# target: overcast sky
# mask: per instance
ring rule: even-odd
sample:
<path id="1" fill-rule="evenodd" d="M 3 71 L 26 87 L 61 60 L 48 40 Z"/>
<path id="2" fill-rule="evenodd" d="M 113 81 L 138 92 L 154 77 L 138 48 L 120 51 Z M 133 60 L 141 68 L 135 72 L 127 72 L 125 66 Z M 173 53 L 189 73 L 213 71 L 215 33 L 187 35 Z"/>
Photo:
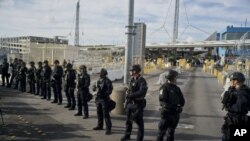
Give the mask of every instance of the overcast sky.
<path id="1" fill-rule="evenodd" d="M 0 37 L 31 36 L 53 37 L 57 35 L 64 36 L 69 39 L 72 45 L 74 37 L 74 32 L 76 4 L 77 0 L 0 0 Z M 250 0 L 180 0 L 179 41 L 189 41 L 204 40 L 212 33 L 216 31 L 221 32 L 225 31 L 226 27 L 229 25 L 240 27 L 245 27 L 246 19 L 248 19 L 247 26 L 250 26 Z M 80 44 L 126 44 L 126 35 L 125 35 L 128 16 L 128 0 L 80 0 Z M 135 0 L 135 22 L 145 22 L 147 25 L 147 43 L 162 43 L 171 42 L 172 38 L 175 0 Z"/>

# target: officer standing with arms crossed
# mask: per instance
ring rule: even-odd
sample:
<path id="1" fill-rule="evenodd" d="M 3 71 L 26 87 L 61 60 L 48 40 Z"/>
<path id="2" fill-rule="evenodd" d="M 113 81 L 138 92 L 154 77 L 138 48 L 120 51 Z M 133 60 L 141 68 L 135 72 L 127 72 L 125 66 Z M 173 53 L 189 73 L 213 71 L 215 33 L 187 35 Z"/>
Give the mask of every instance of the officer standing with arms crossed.
<path id="1" fill-rule="evenodd" d="M 93 86 L 93 91 L 97 91 L 97 95 L 95 101 L 97 109 L 98 122 L 97 126 L 92 129 L 95 130 L 103 130 L 103 118 L 105 119 L 106 129 L 106 135 L 110 135 L 111 133 L 112 124 L 111 121 L 109 112 L 110 112 L 109 102 L 110 100 L 110 94 L 112 93 L 113 87 L 111 80 L 107 77 L 107 73 L 108 74 L 106 69 L 102 68 L 100 72 L 100 77 L 97 82 L 96 85 Z"/>
<path id="2" fill-rule="evenodd" d="M 145 97 L 148 89 L 146 80 L 140 75 L 141 69 L 140 65 L 133 65 L 131 70 L 130 68 L 130 72 L 131 78 L 129 85 L 129 88 L 127 89 L 126 96 L 125 108 L 127 117 L 126 118 L 126 129 L 125 134 L 121 139 L 121 141 L 123 141 L 130 140 L 130 136 L 131 134 L 133 121 L 135 121 L 138 126 L 137 137 L 136 141 L 143 141 L 144 135 L 144 125 L 143 114 L 146 103 Z"/>
<path id="3" fill-rule="evenodd" d="M 54 63 L 54 68 L 52 74 L 52 82 L 50 83 L 53 83 L 52 88 L 53 86 L 54 100 L 50 103 L 58 103 L 58 105 L 61 105 L 62 103 L 62 84 L 63 70 L 62 66 L 58 65 L 61 63 L 57 60 L 55 60 Z"/>
<path id="4" fill-rule="evenodd" d="M 78 90 L 77 94 L 78 112 L 74 115 L 77 116 L 82 116 L 82 106 L 84 109 L 84 117 L 82 118 L 87 119 L 89 117 L 88 104 L 87 97 L 89 93 L 90 79 L 90 77 L 88 73 L 87 72 L 87 67 L 85 65 L 81 65 L 79 68 L 80 70 L 80 74 L 78 76 L 78 87 L 77 85 Z"/>
<path id="5" fill-rule="evenodd" d="M 76 102 L 74 92 L 76 85 L 75 81 L 76 79 L 76 75 L 77 75 L 76 71 L 72 68 L 74 66 L 70 63 L 68 63 L 66 67 L 67 68 L 65 78 L 66 76 L 65 80 L 66 82 L 65 86 L 64 86 L 67 99 L 67 103 L 68 102 L 66 106 L 65 107 L 65 108 L 69 108 L 69 110 L 74 110 L 76 105 Z"/>
<path id="6" fill-rule="evenodd" d="M 180 88 L 176 85 L 177 75 L 178 77 L 178 72 L 177 72 L 173 70 L 169 70 L 167 77 L 166 75 L 167 82 L 161 86 L 160 90 L 160 94 L 159 98 L 161 109 L 161 120 L 159 123 L 158 127 L 159 129 L 158 134 L 157 141 L 163 141 L 164 137 L 167 131 L 167 141 L 174 141 L 174 136 L 175 130 L 178 124 L 180 116 L 180 114 L 182 111 L 182 107 L 184 106 L 185 102 L 185 100 L 182 93 Z"/>
<path id="7" fill-rule="evenodd" d="M 43 91 L 42 89 L 43 94 L 42 97 L 43 95 L 42 99 L 47 99 L 49 101 L 51 98 L 51 85 L 50 87 L 51 77 L 52 71 L 50 66 L 49 65 L 47 60 L 44 61 L 43 73 L 43 77 L 42 75 L 43 81 L 42 79 Z"/>
<path id="8" fill-rule="evenodd" d="M 250 104 L 250 88 L 245 85 L 244 86 L 245 76 L 240 72 L 235 72 L 230 75 L 230 79 L 231 85 L 222 98 L 223 109 L 224 109 L 224 107 L 227 112 L 224 123 L 222 126 L 222 141 L 229 141 L 231 140 L 230 135 L 230 127 L 235 126 L 242 126 L 246 127 L 249 126 L 249 122 L 250 122 L 247 116 L 247 114 L 250 109 L 249 110 Z"/>

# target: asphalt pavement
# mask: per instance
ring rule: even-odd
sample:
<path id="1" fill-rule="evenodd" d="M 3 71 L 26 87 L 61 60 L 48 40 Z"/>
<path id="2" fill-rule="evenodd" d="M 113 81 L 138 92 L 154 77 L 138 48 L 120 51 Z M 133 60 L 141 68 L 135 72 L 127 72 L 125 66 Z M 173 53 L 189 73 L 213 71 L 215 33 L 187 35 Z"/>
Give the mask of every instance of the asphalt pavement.
<path id="1" fill-rule="evenodd" d="M 112 122 L 113 126 L 112 131 L 112 135 L 105 135 L 105 130 L 101 131 L 93 131 L 92 128 L 96 126 L 97 120 L 95 104 L 93 100 L 89 103 L 90 117 L 89 119 L 85 119 L 73 116 L 76 112 L 76 110 L 70 111 L 64 108 L 66 102 L 64 98 L 63 105 L 52 104 L 51 101 L 43 100 L 38 96 L 27 93 L 22 93 L 16 90 L 0 87 L 0 107 L 3 113 L 4 125 L 0 123 L 0 140 L 3 141 L 11 140 L 20 141 L 79 141 L 119 141 L 123 135 L 125 128 L 125 116 L 111 114 Z M 223 90 L 216 78 L 209 74 L 203 73 L 200 67 L 189 71 L 185 71 L 181 73 L 178 80 L 178 84 L 181 88 L 186 100 L 186 104 L 182 113 L 180 122 L 176 130 L 176 140 L 179 141 L 219 141 L 221 136 L 220 130 L 223 120 L 223 116 L 225 113 L 221 111 L 220 94 Z M 145 125 L 145 141 L 153 141 L 156 139 L 160 117 L 158 99 L 160 86 L 157 82 L 160 74 L 167 70 L 158 70 L 149 74 L 145 75 L 145 77 L 149 85 L 149 89 L 146 97 L 147 101 L 147 106 L 144 113 Z M 134 123 L 134 128 L 132 133 L 131 140 L 135 140 L 137 127 Z M 114 81 L 114 87 L 118 86 L 121 81 Z M 97 79 L 95 75 L 92 79 Z"/>

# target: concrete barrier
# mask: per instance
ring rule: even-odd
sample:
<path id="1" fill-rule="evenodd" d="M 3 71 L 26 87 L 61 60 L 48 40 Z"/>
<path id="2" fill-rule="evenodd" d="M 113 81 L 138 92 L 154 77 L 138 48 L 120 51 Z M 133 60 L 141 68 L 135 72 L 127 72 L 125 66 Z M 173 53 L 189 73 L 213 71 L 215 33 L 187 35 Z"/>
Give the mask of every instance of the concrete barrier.
<path id="1" fill-rule="evenodd" d="M 118 87 L 114 88 L 114 89 L 111 95 L 111 99 L 116 102 L 116 106 L 115 109 L 114 109 L 110 112 L 117 115 L 121 115 L 125 114 L 124 104 L 125 100 L 125 87 L 123 86 Z"/>

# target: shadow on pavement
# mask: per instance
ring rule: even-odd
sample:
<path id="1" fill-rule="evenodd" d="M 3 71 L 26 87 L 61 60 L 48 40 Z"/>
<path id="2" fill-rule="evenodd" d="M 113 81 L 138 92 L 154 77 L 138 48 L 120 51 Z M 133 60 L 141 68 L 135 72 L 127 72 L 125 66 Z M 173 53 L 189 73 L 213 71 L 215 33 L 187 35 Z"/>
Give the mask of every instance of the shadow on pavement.
<path id="1" fill-rule="evenodd" d="M 30 126 L 29 124 L 9 124 L 5 126 L 1 125 L 0 128 L 1 126 L 0 136 L 5 135 L 4 140 L 8 140 L 9 137 L 13 136 L 17 137 L 13 140 L 23 140 L 42 141 L 46 140 L 65 139 L 69 139 L 76 138 L 84 140 L 91 137 L 83 135 L 78 135 L 73 132 L 75 132 L 79 130 L 84 130 L 83 128 L 76 124 L 71 124 L 63 125 L 59 123 L 60 124 L 52 124 L 34 125 Z"/>

